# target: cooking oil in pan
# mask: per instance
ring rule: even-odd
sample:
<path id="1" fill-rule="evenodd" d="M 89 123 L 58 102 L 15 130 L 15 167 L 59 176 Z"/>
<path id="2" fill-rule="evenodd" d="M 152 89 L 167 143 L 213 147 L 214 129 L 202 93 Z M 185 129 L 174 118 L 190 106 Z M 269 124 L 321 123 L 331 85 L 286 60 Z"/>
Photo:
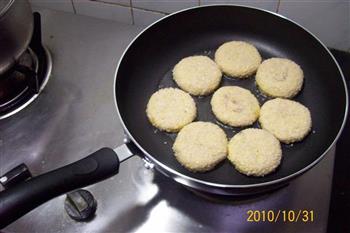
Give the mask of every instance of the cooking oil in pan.
<path id="1" fill-rule="evenodd" d="M 212 112 L 210 102 L 212 94 L 205 96 L 192 96 L 196 104 L 197 110 L 197 116 L 195 121 L 202 121 L 211 122 L 216 124 L 220 126 L 225 132 L 228 138 L 230 139 L 237 133 L 247 128 L 261 128 L 257 120 L 253 125 L 245 127 L 232 127 L 224 124 L 217 120 Z M 244 79 L 240 79 L 223 75 L 220 85 L 220 87 L 225 86 L 239 86 L 246 89 L 250 90 L 255 96 L 258 100 L 261 107 L 264 103 L 272 98 L 265 95 L 259 90 L 256 84 L 254 74 L 250 77 Z M 171 68 L 159 79 L 158 87 L 153 91 L 155 92 L 159 89 L 170 87 L 179 88 L 173 79 L 172 75 L 172 71 L 173 67 L 169 67 Z M 166 136 L 166 140 L 163 140 L 163 144 L 167 146 L 172 146 L 176 138 L 177 133 L 169 133 L 157 130 L 153 132 Z M 209 57 L 213 59 L 216 50 L 205 50 L 193 55 L 204 55 Z M 286 145 L 287 144 L 282 144 L 282 148 L 291 149 L 296 145 L 292 144 Z M 316 130 L 312 130 L 312 134 L 314 134 Z M 174 67 L 177 64 L 173 64 Z"/>

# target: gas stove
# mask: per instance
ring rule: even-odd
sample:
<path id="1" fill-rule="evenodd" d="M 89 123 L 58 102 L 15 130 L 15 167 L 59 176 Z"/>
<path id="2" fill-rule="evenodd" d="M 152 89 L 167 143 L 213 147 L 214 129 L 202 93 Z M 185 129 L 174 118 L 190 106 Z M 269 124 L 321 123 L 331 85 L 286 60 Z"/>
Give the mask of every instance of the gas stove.
<path id="1" fill-rule="evenodd" d="M 35 100 L 47 84 L 52 68 L 52 59 L 49 50 L 42 44 L 41 35 L 41 30 L 40 13 L 34 13 L 34 29 L 32 38 L 28 48 L 21 56 L 15 65 L 8 71 L 0 77 L 0 119 L 3 119 L 12 115 L 18 112 Z"/>
<path id="2" fill-rule="evenodd" d="M 66 194 L 51 200 L 5 228 L 3 232 L 164 232 L 262 232 L 316 232 L 326 232 L 335 148 L 333 148 L 317 166 L 285 187 L 270 193 L 247 198 L 223 198 L 194 192 L 185 188 L 154 170 L 140 158 L 134 157 L 126 161 L 121 165 L 119 174 L 107 180 L 85 188 L 93 194 L 97 204 L 96 215 L 89 222 L 77 222 L 68 216 L 64 206 Z M 115 147 L 122 144 L 125 137 L 114 106 L 113 85 L 116 65 L 127 44 L 143 29 L 139 27 L 60 12 L 38 9 L 42 15 L 43 41 L 52 53 L 53 67 L 50 80 L 35 101 L 26 108 L 10 117 L 0 121 L 0 176 L 23 162 L 27 165 L 34 176 L 75 161 L 102 147 Z M 300 210 L 314 211 L 315 216 L 314 222 L 249 222 L 247 212 L 251 210 L 267 211 Z"/>

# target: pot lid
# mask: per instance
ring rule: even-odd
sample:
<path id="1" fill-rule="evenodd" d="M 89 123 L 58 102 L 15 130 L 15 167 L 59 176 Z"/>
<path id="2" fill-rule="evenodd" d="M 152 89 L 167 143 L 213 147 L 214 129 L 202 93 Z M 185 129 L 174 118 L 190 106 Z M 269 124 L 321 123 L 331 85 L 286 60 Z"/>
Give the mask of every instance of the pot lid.
<path id="1" fill-rule="evenodd" d="M 0 17 L 8 10 L 14 1 L 15 0 L 0 0 Z"/>

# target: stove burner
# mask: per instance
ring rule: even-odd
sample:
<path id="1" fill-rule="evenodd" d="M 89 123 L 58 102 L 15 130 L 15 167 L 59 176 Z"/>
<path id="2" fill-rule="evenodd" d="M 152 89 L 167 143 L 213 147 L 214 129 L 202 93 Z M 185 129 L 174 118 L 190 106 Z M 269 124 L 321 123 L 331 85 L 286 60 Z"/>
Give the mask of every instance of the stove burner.
<path id="1" fill-rule="evenodd" d="M 47 48 L 42 45 L 41 38 L 41 30 L 40 13 L 34 13 L 34 32 L 29 47 L 21 56 L 14 67 L 0 77 L 0 119 L 3 119 L 17 113 L 36 99 L 47 83 L 52 69 L 52 63 L 51 56 Z"/>
<path id="2" fill-rule="evenodd" d="M 4 107 L 10 104 L 10 102 L 14 101 L 18 98 L 27 90 L 28 86 L 27 80 L 27 76 L 14 68 L 5 74 L 0 80 L 0 107 Z M 29 48 L 20 58 L 18 62 L 18 66 L 30 68 L 32 70 L 37 74 L 38 68 L 38 61 L 37 57 L 31 49 Z"/>

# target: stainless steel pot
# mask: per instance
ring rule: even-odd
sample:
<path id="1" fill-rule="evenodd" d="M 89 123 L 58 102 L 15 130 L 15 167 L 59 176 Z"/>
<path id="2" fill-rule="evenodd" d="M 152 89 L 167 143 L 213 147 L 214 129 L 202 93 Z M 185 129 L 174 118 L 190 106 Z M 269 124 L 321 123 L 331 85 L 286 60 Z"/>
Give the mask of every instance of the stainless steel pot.
<path id="1" fill-rule="evenodd" d="M 12 67 L 20 56 L 27 48 L 30 42 L 33 32 L 34 23 L 33 22 L 33 17 L 31 7 L 28 0 L 0 0 L 0 67 L 0 75 L 2 74 Z"/>

